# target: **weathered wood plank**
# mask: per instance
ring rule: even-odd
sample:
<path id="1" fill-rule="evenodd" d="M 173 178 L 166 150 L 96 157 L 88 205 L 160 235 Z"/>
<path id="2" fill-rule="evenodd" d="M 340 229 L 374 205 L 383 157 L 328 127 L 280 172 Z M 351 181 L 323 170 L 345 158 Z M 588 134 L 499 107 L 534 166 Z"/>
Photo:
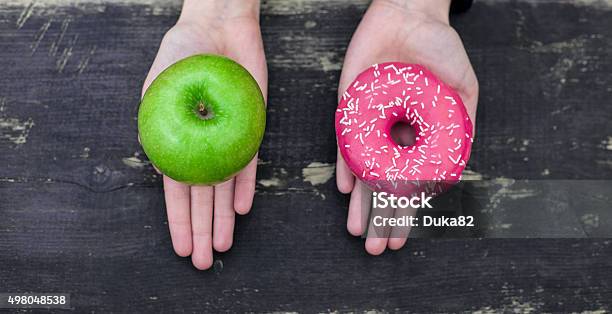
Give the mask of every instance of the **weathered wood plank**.
<path id="1" fill-rule="evenodd" d="M 362 240 L 350 237 L 344 229 L 347 197 L 336 192 L 332 177 L 335 154 L 333 123 L 337 83 L 345 49 L 368 1 L 263 1 L 262 24 L 270 72 L 268 128 L 262 149 L 257 196 L 252 214 L 239 218 L 234 249 L 228 253 L 216 255 L 215 269 L 200 273 L 172 253 L 166 225 L 160 178 L 154 175 L 136 140 L 136 116 L 140 87 L 164 31 L 176 21 L 180 1 L 145 0 L 89 1 L 50 0 L 42 1 L 8 0 L 0 8 L 0 187 L 0 291 L 70 291 L 78 311 L 143 311 L 147 309 L 194 311 L 355 311 L 391 309 L 417 312 L 474 310 L 540 312 L 611 310 L 611 241 L 602 239 L 496 240 L 441 240 L 413 239 L 406 249 L 374 258 L 365 255 Z M 481 83 L 477 137 L 470 166 L 470 176 L 497 179 L 501 177 L 537 179 L 600 179 L 604 194 L 612 176 L 611 69 L 612 6 L 606 1 L 477 1 L 470 13 L 452 18 L 469 52 Z M 511 215 L 513 206 L 529 206 L 511 190 L 498 195 L 503 215 Z M 610 219 L 605 199 L 592 201 L 602 222 Z M 562 197 L 548 193 L 535 204 L 553 206 Z"/>

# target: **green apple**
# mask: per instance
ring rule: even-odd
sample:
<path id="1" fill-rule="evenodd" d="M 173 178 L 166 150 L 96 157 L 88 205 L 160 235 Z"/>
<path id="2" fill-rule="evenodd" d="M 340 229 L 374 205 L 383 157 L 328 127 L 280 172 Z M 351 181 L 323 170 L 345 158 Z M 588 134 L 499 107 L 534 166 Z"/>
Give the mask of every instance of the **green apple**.
<path id="1" fill-rule="evenodd" d="M 256 81 L 244 67 L 232 60 L 225 57 L 207 54 L 192 56 L 179 61 L 162 72 L 149 87 L 142 100 L 138 115 L 138 127 L 141 144 L 150 161 L 164 174 L 175 180 L 191 184 L 211 185 L 228 180 L 246 166 L 255 156 L 263 138 L 266 118 L 264 98 Z"/>

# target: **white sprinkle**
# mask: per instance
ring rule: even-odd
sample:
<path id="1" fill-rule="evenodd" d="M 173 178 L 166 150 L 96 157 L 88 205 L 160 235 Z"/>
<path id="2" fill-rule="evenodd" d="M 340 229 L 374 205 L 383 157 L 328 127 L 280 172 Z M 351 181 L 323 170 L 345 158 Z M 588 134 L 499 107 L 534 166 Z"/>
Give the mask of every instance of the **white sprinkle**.
<path id="1" fill-rule="evenodd" d="M 461 159 L 461 153 L 457 158 L 455 161 L 449 154 L 448 158 L 455 164 L 459 163 L 460 157 Z"/>
<path id="2" fill-rule="evenodd" d="M 402 72 L 398 71 L 398 70 L 395 66 L 394 64 L 391 64 L 386 66 L 382 69 L 388 70 L 387 69 L 393 68 L 396 73 L 396 74 L 400 74 Z"/>

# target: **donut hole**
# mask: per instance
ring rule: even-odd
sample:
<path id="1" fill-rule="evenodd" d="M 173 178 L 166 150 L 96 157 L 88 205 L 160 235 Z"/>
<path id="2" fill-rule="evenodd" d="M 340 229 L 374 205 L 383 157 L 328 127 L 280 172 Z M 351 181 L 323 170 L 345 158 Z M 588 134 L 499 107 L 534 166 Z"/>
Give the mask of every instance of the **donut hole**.
<path id="1" fill-rule="evenodd" d="M 399 121 L 392 125 L 390 131 L 390 135 L 392 140 L 397 144 L 403 147 L 409 147 L 414 145 L 416 141 L 416 132 L 412 125 L 405 121 Z"/>

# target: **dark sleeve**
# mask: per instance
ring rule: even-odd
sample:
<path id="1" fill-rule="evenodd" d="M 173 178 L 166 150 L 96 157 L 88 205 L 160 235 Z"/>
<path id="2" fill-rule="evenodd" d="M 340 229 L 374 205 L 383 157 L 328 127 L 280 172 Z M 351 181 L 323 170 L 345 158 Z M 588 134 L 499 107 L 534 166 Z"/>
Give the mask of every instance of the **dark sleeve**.
<path id="1" fill-rule="evenodd" d="M 473 2 L 473 0 L 452 0 L 451 5 L 450 12 L 453 13 L 461 13 L 467 11 L 471 6 Z"/>

